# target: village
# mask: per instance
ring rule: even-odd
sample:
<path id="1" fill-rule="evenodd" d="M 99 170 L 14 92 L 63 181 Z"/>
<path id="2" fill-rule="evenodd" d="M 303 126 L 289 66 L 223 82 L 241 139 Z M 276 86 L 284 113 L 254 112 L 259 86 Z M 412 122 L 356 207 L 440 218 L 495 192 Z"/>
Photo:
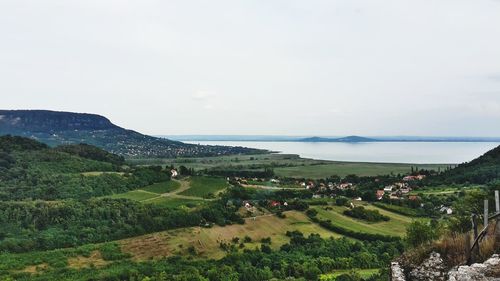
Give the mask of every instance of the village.
<path id="1" fill-rule="evenodd" d="M 418 191 L 421 187 L 421 183 L 427 176 L 423 174 L 414 174 L 399 177 L 390 183 L 386 184 L 381 187 L 381 180 L 377 178 L 372 179 L 372 185 L 376 185 L 380 188 L 368 188 L 366 183 L 349 182 L 344 179 L 336 178 L 336 181 L 305 179 L 301 180 L 286 178 L 260 178 L 228 177 L 226 181 L 247 188 L 266 190 L 306 191 L 310 193 L 311 200 L 318 200 L 334 202 L 336 198 L 345 198 L 351 202 L 381 202 L 398 205 L 406 205 L 416 209 L 425 207 L 424 203 L 424 199 Z M 435 212 L 445 215 L 453 215 L 453 208 L 448 204 L 442 202 L 437 205 L 432 206 Z M 267 207 L 274 208 L 286 207 L 290 204 L 276 200 L 268 200 Z M 249 211 L 253 210 L 253 203 L 249 201 L 244 201 L 243 206 Z M 346 206 L 354 207 L 353 203 L 348 203 Z"/>

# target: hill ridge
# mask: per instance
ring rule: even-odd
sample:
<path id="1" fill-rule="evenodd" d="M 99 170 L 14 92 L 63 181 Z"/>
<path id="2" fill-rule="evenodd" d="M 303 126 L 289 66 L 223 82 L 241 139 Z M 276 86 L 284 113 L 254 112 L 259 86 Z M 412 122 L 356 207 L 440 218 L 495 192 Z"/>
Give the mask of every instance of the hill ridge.
<path id="1" fill-rule="evenodd" d="M 145 135 L 133 130 L 123 128 L 114 124 L 107 118 L 97 114 L 42 110 L 0 110 L 0 135 L 12 135 L 32 138 L 51 146 L 86 143 L 125 157 L 160 158 L 227 155 L 234 154 L 249 154 L 263 152 L 260 150 L 240 147 L 218 146 L 209 146 L 190 144 Z"/>

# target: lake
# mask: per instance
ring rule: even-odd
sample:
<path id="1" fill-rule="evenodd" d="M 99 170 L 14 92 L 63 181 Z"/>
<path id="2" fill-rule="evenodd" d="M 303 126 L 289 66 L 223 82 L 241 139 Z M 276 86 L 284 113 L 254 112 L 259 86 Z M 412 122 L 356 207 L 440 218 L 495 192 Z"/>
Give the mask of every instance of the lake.
<path id="1" fill-rule="evenodd" d="M 305 158 L 325 160 L 359 162 L 403 163 L 428 164 L 455 164 L 469 161 L 500 145 L 498 142 L 380 142 L 358 143 L 347 143 L 325 142 L 320 143 L 306 142 L 285 142 L 221 141 L 184 141 L 187 143 L 213 145 L 218 145 L 239 146 L 271 150 L 287 154 L 297 154 Z"/>

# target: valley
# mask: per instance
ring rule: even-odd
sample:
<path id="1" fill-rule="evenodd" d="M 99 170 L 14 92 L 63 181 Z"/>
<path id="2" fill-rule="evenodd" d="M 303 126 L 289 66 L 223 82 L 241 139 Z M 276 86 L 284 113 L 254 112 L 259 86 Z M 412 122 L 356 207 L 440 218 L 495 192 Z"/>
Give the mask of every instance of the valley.
<path id="1" fill-rule="evenodd" d="M 487 194 L 495 186 L 484 181 L 494 176 L 497 167 L 492 157 L 497 151 L 488 152 L 485 157 L 460 166 L 363 163 L 351 163 L 304 159 L 294 155 L 262 154 L 184 158 L 124 158 L 89 145 L 71 145 L 52 147 L 27 138 L 6 136 L 0 138 L 2 159 L 0 173 L 0 222 L 3 227 L 0 233 L 0 280 L 40 280 L 55 279 L 78 280 L 142 280 L 227 280 L 220 273 L 238 280 L 281 280 L 292 277 L 296 280 L 340 280 L 354 276 L 368 280 L 383 280 L 387 275 L 387 267 L 391 260 L 412 249 L 410 229 L 416 224 L 453 225 L 462 215 L 469 203 Z M 479 165 L 473 181 L 467 183 L 453 182 L 456 177 L 462 178 L 469 170 L 456 175 L 455 170 L 470 166 Z M 440 226 L 433 229 L 446 229 Z"/>

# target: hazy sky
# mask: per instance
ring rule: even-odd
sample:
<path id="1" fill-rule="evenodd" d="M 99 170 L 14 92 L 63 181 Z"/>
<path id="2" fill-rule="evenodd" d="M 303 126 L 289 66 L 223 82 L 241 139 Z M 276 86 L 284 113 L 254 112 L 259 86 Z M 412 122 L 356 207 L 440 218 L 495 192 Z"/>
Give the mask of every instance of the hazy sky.
<path id="1" fill-rule="evenodd" d="M 150 134 L 275 134 L 298 135 L 407 135 L 500 136 L 500 0 L 348 0 L 300 1 L 285 0 L 129 1 L 88 0 L 82 1 L 56 0 L 0 0 L 0 109 L 47 109 L 95 113 L 107 116 L 116 124 Z"/>

